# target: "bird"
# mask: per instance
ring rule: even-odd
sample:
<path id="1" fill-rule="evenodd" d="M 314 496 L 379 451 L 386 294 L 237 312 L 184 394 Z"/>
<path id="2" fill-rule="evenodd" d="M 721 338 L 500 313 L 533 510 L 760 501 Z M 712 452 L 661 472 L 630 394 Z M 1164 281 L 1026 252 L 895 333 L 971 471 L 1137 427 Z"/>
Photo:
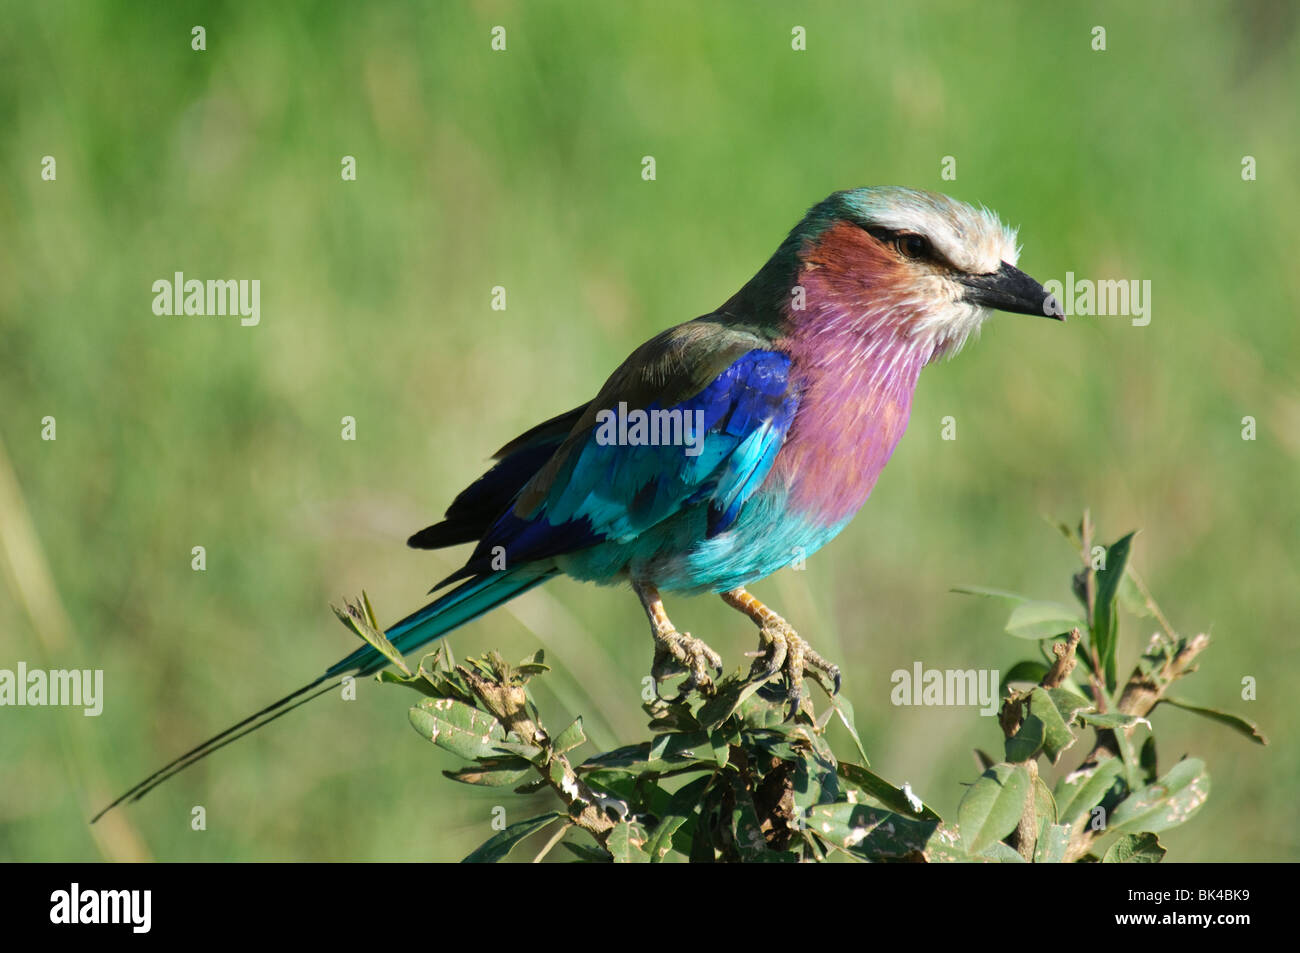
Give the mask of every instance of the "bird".
<path id="1" fill-rule="evenodd" d="M 841 671 L 815 651 L 785 618 L 753 596 L 746 587 L 819 550 L 840 533 L 864 504 L 906 429 L 921 368 L 960 350 L 995 310 L 1065 320 L 1058 301 L 1018 267 L 1017 233 L 991 212 L 938 193 L 895 185 L 839 190 L 811 207 L 749 281 L 717 309 L 655 335 L 633 351 L 590 400 L 533 427 L 498 450 L 490 469 L 453 499 L 442 520 L 411 535 L 408 545 L 425 550 L 474 543 L 466 563 L 429 591 L 448 590 L 384 631 L 393 648 L 405 656 L 555 577 L 632 588 L 650 624 L 654 684 L 684 675 L 678 693 L 713 691 L 724 667 L 717 651 L 672 624 L 662 595 L 715 594 L 757 626 L 759 643 L 749 677 L 778 681 L 795 712 L 809 675 L 831 694 L 840 691 Z M 137 800 L 177 772 L 336 686 L 342 677 L 371 675 L 390 664 L 387 656 L 368 644 L 341 659 L 310 683 L 185 753 L 125 792 L 91 821 L 127 800 Z"/>

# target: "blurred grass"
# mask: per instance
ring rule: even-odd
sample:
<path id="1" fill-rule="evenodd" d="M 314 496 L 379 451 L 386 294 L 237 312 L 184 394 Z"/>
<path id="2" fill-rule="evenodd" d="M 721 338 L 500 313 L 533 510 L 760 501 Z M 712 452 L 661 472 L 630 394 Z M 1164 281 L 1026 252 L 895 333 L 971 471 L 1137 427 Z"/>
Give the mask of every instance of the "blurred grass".
<path id="1" fill-rule="evenodd" d="M 982 582 L 1064 601 L 1073 557 L 1044 522 L 1092 507 L 1108 540 L 1140 526 L 1135 561 L 1177 627 L 1210 630 L 1216 641 L 1185 694 L 1254 716 L 1276 743 L 1263 750 L 1181 712 L 1159 712 L 1165 761 L 1192 751 L 1209 762 L 1215 789 L 1203 814 L 1167 838 L 1171 859 L 1300 859 L 1295 697 L 1300 445 L 1300 297 L 1291 260 L 1298 246 L 1297 9 L 1288 3 L 1055 6 L 510 3 L 195 5 L 5 3 L 0 48 L 0 435 L 20 488 L 3 520 L 29 519 L 70 637 L 47 654 L 14 572 L 0 594 L 0 663 L 104 668 L 107 699 L 99 719 L 52 709 L 4 709 L 0 743 L 0 859 L 457 859 L 487 836 L 492 796 L 441 779 L 442 760 L 405 727 L 406 693 L 362 685 L 357 702 L 321 701 L 162 787 L 97 839 L 84 822 L 93 808 L 190 744 L 299 684 L 352 646 L 325 603 L 367 587 L 382 618 L 404 615 L 458 555 L 407 552 L 404 536 L 433 519 L 505 439 L 593 394 L 610 369 L 655 330 L 713 309 L 754 272 L 806 207 L 835 188 L 890 183 L 937 189 L 989 206 L 1018 226 L 1030 274 L 1151 279 L 1152 325 L 1080 317 L 1063 327 L 1003 315 L 958 359 L 923 374 L 910 430 L 858 520 L 807 566 L 755 586 L 841 666 L 874 767 L 950 814 L 975 771 L 969 748 L 996 744 L 996 727 L 969 712 L 891 707 L 889 673 L 921 659 L 928 667 L 1008 667 L 1022 647 L 1001 634 L 1003 607 L 947 592 L 952 585 Z M 514 659 L 545 643 L 558 671 L 540 700 L 555 722 L 578 706 L 602 745 L 640 736 L 639 687 L 652 653 L 632 596 L 563 581 L 454 636 L 458 654 L 496 648 Z M 171 274 L 262 279 L 262 322 L 153 316 L 151 282 Z M 717 600 L 676 601 L 673 618 L 737 662 L 753 633 Z M 1259 678 L 1259 701 L 1238 700 L 1243 675 Z M 508 52 L 490 52 L 489 30 L 506 25 Z M 1259 182 L 1240 181 L 1244 154 L 1258 157 Z M 357 156 L 358 181 L 340 181 L 341 156 Z M 793 24 L 808 28 L 808 51 L 790 51 Z M 941 441 L 939 420 L 957 415 L 958 441 Z M 343 415 L 357 417 L 357 442 L 338 439 Z M 656 156 L 658 181 L 640 180 L 641 156 Z M 508 288 L 508 310 L 489 310 L 492 286 Z M 207 52 L 190 51 L 193 24 L 206 26 Z M 1093 25 L 1107 27 L 1108 51 L 1089 49 Z M 943 155 L 957 157 L 957 181 L 939 180 Z M 58 441 L 39 439 L 44 415 L 58 418 Z M 1259 440 L 1239 439 L 1245 414 L 1258 418 Z M 207 572 L 190 570 L 192 546 L 207 547 Z M 43 155 L 57 158 L 57 182 L 40 180 Z M 1127 620 L 1127 658 L 1147 634 Z M 207 831 L 189 829 L 194 804 L 207 808 Z"/>

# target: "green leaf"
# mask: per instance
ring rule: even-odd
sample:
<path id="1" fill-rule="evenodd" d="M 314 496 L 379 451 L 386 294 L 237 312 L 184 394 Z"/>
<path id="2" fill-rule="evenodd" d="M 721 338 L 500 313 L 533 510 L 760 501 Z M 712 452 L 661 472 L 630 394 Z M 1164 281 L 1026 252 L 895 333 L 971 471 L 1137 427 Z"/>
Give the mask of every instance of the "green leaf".
<path id="1" fill-rule="evenodd" d="M 792 795 L 795 808 L 806 816 L 806 810 L 820 803 L 830 803 L 840 799 L 841 792 L 834 766 L 824 765 L 819 758 L 801 757 L 795 763 Z"/>
<path id="2" fill-rule="evenodd" d="M 1030 713 L 1040 719 L 1043 725 L 1043 750 L 1053 765 L 1057 764 L 1062 753 L 1074 744 L 1075 736 L 1068 726 L 1075 710 L 1075 698 L 1064 692 L 1060 693 L 1061 697 L 1044 688 L 1035 688 L 1030 696 L 1029 705 Z M 1066 706 L 1066 711 L 1061 711 L 1062 705 Z"/>
<path id="3" fill-rule="evenodd" d="M 444 697 L 430 681 L 420 674 L 405 676 L 391 670 L 385 669 L 378 673 L 377 678 L 381 683 L 394 684 L 413 689 L 429 697 Z"/>
<path id="4" fill-rule="evenodd" d="M 691 857 L 698 824 L 698 813 L 701 809 L 707 792 L 718 776 L 717 774 L 710 774 L 695 779 L 684 785 L 671 795 L 667 807 L 660 813 L 661 825 L 674 817 L 681 817 L 685 823 L 675 827 L 672 839 L 672 848 Z M 647 851 L 651 856 L 652 862 L 656 862 L 655 852 L 647 844 Z M 654 844 L 653 834 L 650 842 Z"/>
<path id="5" fill-rule="evenodd" d="M 1044 726 L 1041 719 L 1025 705 L 1022 709 L 1022 719 L 1015 735 L 1005 740 L 1005 760 L 1011 763 L 1022 763 L 1033 759 L 1042 748 L 1044 737 Z"/>
<path id="6" fill-rule="evenodd" d="M 707 814 L 698 821 L 696 834 L 692 839 L 689 847 L 688 862 L 693 864 L 704 863 L 713 863 L 718 861 L 718 852 L 708 832 L 714 829 L 718 826 L 715 809 L 716 805 L 710 804 Z"/>
<path id="7" fill-rule="evenodd" d="M 476 707 L 479 703 L 462 673 L 448 668 L 449 649 L 444 654 L 445 644 L 436 651 L 422 657 L 415 675 L 401 676 L 394 672 L 384 671 L 377 676 L 381 682 L 402 684 L 415 689 L 431 697 L 452 698 Z M 425 662 L 432 657 L 435 668 L 426 667 Z"/>
<path id="8" fill-rule="evenodd" d="M 633 822 L 625 820 L 619 822 L 609 834 L 606 845 L 616 863 L 649 863 L 651 859 L 643 848 L 647 841 L 643 828 Z"/>
<path id="9" fill-rule="evenodd" d="M 514 793 L 522 795 L 531 795 L 548 788 L 548 780 L 544 777 L 538 776 L 514 789 Z"/>
<path id="10" fill-rule="evenodd" d="M 1110 758 L 1089 769 L 1076 771 L 1062 778 L 1056 789 L 1059 823 L 1071 824 L 1080 817 L 1088 814 L 1095 807 L 1119 797 L 1125 789 L 1125 783 L 1122 776 L 1124 767 L 1119 758 Z"/>
<path id="11" fill-rule="evenodd" d="M 1028 660 L 1016 663 L 1003 677 L 999 693 L 1004 696 L 1008 693 L 1008 686 L 1014 682 L 1039 684 L 1049 671 L 1049 666 L 1043 662 Z"/>
<path id="12" fill-rule="evenodd" d="M 1058 819 L 1058 808 L 1051 790 L 1039 775 L 1034 777 L 1035 814 L 1040 827 L 1046 824 L 1055 824 Z"/>
<path id="13" fill-rule="evenodd" d="M 728 821 L 733 842 L 741 860 L 749 862 L 762 860 L 764 854 L 768 853 L 768 847 L 750 794 L 739 772 L 728 772 L 731 776 L 733 800 Z"/>
<path id="14" fill-rule="evenodd" d="M 660 773 L 694 764 L 701 768 L 714 768 L 708 735 L 703 732 L 665 734 L 656 739 L 655 747 L 649 742 L 626 746 L 589 758 L 578 767 L 581 772 L 600 769 L 625 771 L 632 773 Z"/>
<path id="15" fill-rule="evenodd" d="M 494 745 L 498 752 L 506 752 L 524 759 L 535 765 L 541 765 L 547 762 L 546 750 L 537 746 L 521 742 L 501 741 Z"/>
<path id="16" fill-rule="evenodd" d="M 724 722 L 748 699 L 771 679 L 750 680 L 746 677 L 734 675 L 721 680 L 717 687 L 717 693 L 705 703 L 695 715 L 699 722 L 705 729 L 716 728 Z"/>
<path id="17" fill-rule="evenodd" d="M 1162 701 L 1173 706 L 1205 717 L 1231 728 L 1258 744 L 1267 745 L 1268 741 L 1259 730 L 1256 724 L 1243 717 L 1215 709 L 1198 706 L 1177 698 L 1165 697 Z"/>
<path id="18" fill-rule="evenodd" d="M 649 751 L 649 756 L 650 760 L 661 760 L 669 744 L 674 738 L 673 733 L 665 733 L 654 737 L 651 741 Z M 692 748 L 698 747 L 698 744 L 693 744 Z M 707 742 L 707 734 L 705 738 Z"/>
<path id="19" fill-rule="evenodd" d="M 1087 697 L 1078 692 L 1077 688 L 1067 681 L 1061 686 L 1046 690 L 1066 726 L 1072 725 L 1079 713 L 1093 710 L 1094 705 Z"/>
<path id="20" fill-rule="evenodd" d="M 506 739 L 506 731 L 495 718 L 462 702 L 444 698 L 434 699 L 422 699 L 417 706 L 410 709 L 409 720 L 417 732 L 435 744 L 468 760 L 497 755 L 495 746 Z"/>
<path id="21" fill-rule="evenodd" d="M 365 590 L 362 590 L 361 597 L 367 623 L 371 628 L 378 629 L 379 625 L 371 603 Z"/>
<path id="22" fill-rule="evenodd" d="M 814 806 L 808 813 L 808 828 L 826 843 L 853 856 L 873 861 L 915 859 L 924 854 L 939 824 L 932 820 L 919 820 L 867 805 L 839 802 Z"/>
<path id="23" fill-rule="evenodd" d="M 408 677 L 412 674 L 407 667 L 401 654 L 392 644 L 378 627 L 372 608 L 366 595 L 363 590 L 361 605 L 346 603 L 346 611 L 331 604 L 332 609 L 341 622 L 355 634 L 382 654 L 388 661 L 396 666 Z"/>
<path id="24" fill-rule="evenodd" d="M 1018 605 L 1013 611 L 1007 623 L 1005 631 L 1014 637 L 1032 640 L 1038 640 L 1055 637 L 1085 624 L 1075 609 L 1057 603 L 1044 601 L 1033 601 Z"/>
<path id="25" fill-rule="evenodd" d="M 756 746 L 765 752 L 785 761 L 799 761 L 809 749 L 801 737 L 792 737 L 788 732 L 769 729 L 746 731 L 741 742 L 746 746 Z"/>
<path id="26" fill-rule="evenodd" d="M 926 844 L 923 855 L 927 863 L 968 863 L 977 861 L 960 848 L 960 836 L 954 826 L 941 824 L 932 833 Z"/>
<path id="27" fill-rule="evenodd" d="M 1134 746 L 1130 730 L 1125 729 L 1115 731 L 1114 736 L 1125 771 L 1125 779 L 1130 791 L 1136 790 L 1143 786 L 1144 782 L 1140 765 L 1138 752 Z M 1148 730 L 1151 725 L 1147 724 Z"/>
<path id="28" fill-rule="evenodd" d="M 1030 789 L 1030 777 L 1024 765 L 998 764 L 986 771 L 967 791 L 958 807 L 958 825 L 963 845 L 969 854 L 979 854 L 992 844 L 1001 840 L 1015 829 L 1023 812 Z"/>
<path id="29" fill-rule="evenodd" d="M 807 746 L 810 751 L 807 757 L 815 758 L 827 771 L 833 773 L 837 760 L 835 756 L 823 734 L 817 733 L 808 726 L 795 722 L 791 728 L 790 737 Z"/>
<path id="30" fill-rule="evenodd" d="M 1132 540 L 1135 534 L 1131 532 L 1106 549 L 1105 569 L 1097 571 L 1097 591 L 1094 606 L 1093 644 L 1104 672 L 1108 691 L 1114 691 L 1116 684 L 1116 650 L 1118 638 L 1118 621 L 1116 597 L 1121 581 L 1124 577 Z"/>
<path id="31" fill-rule="evenodd" d="M 591 863 L 611 863 L 612 859 L 609 854 L 595 847 L 585 844 L 563 840 L 560 844 L 584 862 Z"/>
<path id="32" fill-rule="evenodd" d="M 443 770 L 443 776 L 462 783 L 492 787 L 513 787 L 533 772 L 532 764 L 525 759 L 517 757 L 505 758 L 480 758 L 476 764 L 454 771 Z"/>
<path id="33" fill-rule="evenodd" d="M 1028 762 L 1042 750 L 1054 765 L 1059 761 L 1061 753 L 1074 744 L 1075 736 L 1068 726 L 1075 711 L 1088 703 L 1063 692 L 1059 698 L 1052 690 L 1035 687 L 1024 704 L 1022 722 L 1015 735 L 1006 741 L 1006 760 L 1013 763 Z"/>
<path id="34" fill-rule="evenodd" d="M 762 691 L 756 691 L 743 699 L 734 711 L 735 721 L 739 723 L 739 727 L 780 729 L 787 727 L 785 705 L 764 697 Z M 731 718 L 723 723 L 723 727 L 731 728 Z"/>
<path id="35" fill-rule="evenodd" d="M 903 816 L 935 821 L 940 821 L 939 815 L 913 795 L 909 798 L 908 793 L 885 780 L 867 769 L 848 762 L 839 762 L 836 769 L 839 777 L 864 792 L 890 810 Z"/>
<path id="36" fill-rule="evenodd" d="M 495 863 L 505 858 L 518 843 L 544 828 L 557 819 L 568 817 L 563 813 L 556 810 L 533 818 L 515 823 L 492 837 L 464 859 L 461 863 Z"/>
<path id="37" fill-rule="evenodd" d="M 521 661 L 514 669 L 514 673 L 522 678 L 525 682 L 532 677 L 550 671 L 550 667 L 544 663 L 544 650 L 538 649 L 533 655 Z"/>
<path id="38" fill-rule="evenodd" d="M 557 759 L 550 762 L 547 768 L 548 776 L 553 787 L 563 790 L 572 787 L 572 782 L 569 777 L 565 762 Z"/>
<path id="39" fill-rule="evenodd" d="M 643 704 L 643 708 L 651 717 L 650 728 L 654 731 L 684 731 L 699 730 L 700 726 L 686 702 L 674 699 L 655 698 L 652 702 Z"/>
<path id="40" fill-rule="evenodd" d="M 669 813 L 690 816 L 698 809 L 702 802 L 705 793 L 712 783 L 716 776 L 712 775 L 696 779 L 684 785 L 671 795 Z"/>
<path id="41" fill-rule="evenodd" d="M 673 848 L 672 840 L 674 833 L 686 823 L 687 817 L 682 815 L 672 814 L 663 818 L 651 833 L 644 852 L 649 856 L 651 863 L 658 863 L 663 861 Z"/>
<path id="42" fill-rule="evenodd" d="M 1154 833 L 1145 832 L 1137 834 L 1125 834 L 1118 838 L 1109 848 L 1102 859 L 1103 863 L 1158 863 L 1163 859 L 1167 852 Z"/>
<path id="43" fill-rule="evenodd" d="M 1034 863 L 1063 863 L 1066 858 L 1067 851 L 1071 838 L 1072 830 L 1069 825 L 1059 824 L 1048 824 L 1039 835 L 1035 848 Z"/>
<path id="44" fill-rule="evenodd" d="M 587 739 L 583 730 L 582 717 L 578 716 L 575 721 L 560 733 L 552 743 L 553 750 L 557 753 L 565 753 L 585 743 Z"/>
<path id="45" fill-rule="evenodd" d="M 1015 849 L 1000 841 L 995 841 L 977 855 L 979 858 L 992 860 L 999 863 L 1025 863 L 1024 859 Z"/>
<path id="46" fill-rule="evenodd" d="M 714 730 L 709 736 L 709 744 L 713 754 L 713 759 L 719 768 L 723 768 L 727 766 L 730 756 L 730 745 L 721 731 Z"/>
<path id="47" fill-rule="evenodd" d="M 851 738 L 864 766 L 869 766 L 870 762 L 855 726 L 854 710 L 846 697 L 838 695 L 831 698 L 831 706 L 848 732 Z"/>
<path id="48" fill-rule="evenodd" d="M 951 588 L 950 592 L 988 597 L 998 598 L 1018 603 L 1023 603 L 1031 601 L 1028 597 L 1009 591 L 979 586 L 960 586 Z"/>
<path id="49" fill-rule="evenodd" d="M 1108 826 L 1111 831 L 1157 833 L 1183 823 L 1196 813 L 1208 797 L 1210 790 L 1210 778 L 1204 762 L 1192 757 L 1180 762 L 1158 781 L 1136 791 L 1118 805 L 1111 814 Z"/>

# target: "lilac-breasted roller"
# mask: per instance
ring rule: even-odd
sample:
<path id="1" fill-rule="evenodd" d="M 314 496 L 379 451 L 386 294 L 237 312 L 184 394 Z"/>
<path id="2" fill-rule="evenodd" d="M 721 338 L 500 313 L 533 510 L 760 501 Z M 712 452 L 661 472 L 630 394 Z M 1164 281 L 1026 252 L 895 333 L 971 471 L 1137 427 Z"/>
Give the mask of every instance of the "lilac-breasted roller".
<path id="1" fill-rule="evenodd" d="M 754 277 L 717 310 L 662 332 L 633 351 L 592 399 L 531 429 L 497 451 L 495 465 L 454 500 L 442 521 L 412 535 L 409 545 L 426 549 L 476 543 L 466 564 L 433 588 L 455 587 L 386 630 L 387 638 L 406 655 L 559 574 L 600 584 L 629 584 L 650 619 L 656 681 L 685 672 L 682 690 L 708 690 L 722 660 L 704 642 L 674 628 L 661 601 L 661 593 L 715 593 L 758 625 L 761 649 L 752 674 L 757 678 L 781 675 L 792 703 L 798 704 L 806 670 L 836 692 L 840 671 L 810 648 L 789 623 L 746 591 L 746 586 L 817 550 L 841 532 L 867 498 L 906 427 L 920 370 L 939 356 L 956 352 L 994 310 L 1062 318 L 1061 310 L 1040 284 L 1017 269 L 1016 235 L 993 215 L 943 195 L 893 186 L 838 191 L 810 209 Z M 386 666 L 385 656 L 367 645 L 341 660 L 310 684 L 187 753 L 115 800 L 135 799 L 209 752 L 278 716 L 318 686 L 348 673 L 370 674 Z"/>

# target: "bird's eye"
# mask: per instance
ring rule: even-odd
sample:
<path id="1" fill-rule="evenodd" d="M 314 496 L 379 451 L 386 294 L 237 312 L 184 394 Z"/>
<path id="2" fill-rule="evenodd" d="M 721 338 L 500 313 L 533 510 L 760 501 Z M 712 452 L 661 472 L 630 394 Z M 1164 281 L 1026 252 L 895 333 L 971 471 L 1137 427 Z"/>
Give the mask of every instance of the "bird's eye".
<path id="1" fill-rule="evenodd" d="M 921 259 L 929 256 L 930 250 L 930 244 L 927 239 L 920 235 L 914 234 L 901 234 L 895 237 L 895 246 L 902 256 L 909 259 Z"/>

